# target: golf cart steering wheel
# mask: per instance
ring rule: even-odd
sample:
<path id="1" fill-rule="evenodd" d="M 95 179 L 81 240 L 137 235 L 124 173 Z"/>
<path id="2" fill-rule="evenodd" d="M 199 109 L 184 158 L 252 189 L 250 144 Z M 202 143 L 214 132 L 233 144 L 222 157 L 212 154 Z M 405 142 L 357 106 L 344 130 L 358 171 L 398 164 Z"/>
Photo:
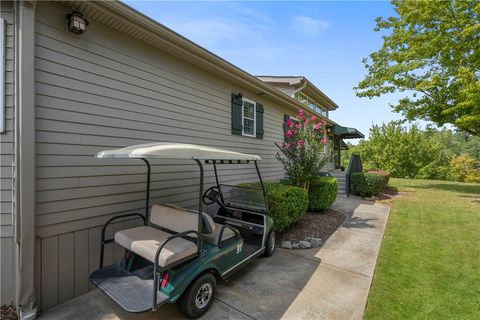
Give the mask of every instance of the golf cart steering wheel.
<path id="1" fill-rule="evenodd" d="M 216 186 L 212 186 L 205 191 L 202 197 L 202 202 L 207 205 L 210 205 L 214 203 L 219 203 L 220 195 L 220 191 L 218 187 Z"/>

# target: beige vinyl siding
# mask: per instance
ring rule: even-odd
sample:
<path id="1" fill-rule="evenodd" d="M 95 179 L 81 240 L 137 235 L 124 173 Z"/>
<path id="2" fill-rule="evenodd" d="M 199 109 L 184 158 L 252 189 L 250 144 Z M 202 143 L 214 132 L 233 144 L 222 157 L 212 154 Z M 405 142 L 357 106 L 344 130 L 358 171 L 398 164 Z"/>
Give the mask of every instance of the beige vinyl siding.
<path id="1" fill-rule="evenodd" d="M 274 142 L 282 140 L 283 113 L 289 112 L 253 92 L 249 92 L 203 70 L 124 35 L 91 19 L 87 33 L 80 37 L 65 32 L 64 21 L 67 10 L 60 6 L 39 2 L 37 6 L 36 23 L 35 77 L 36 81 L 36 221 L 39 240 L 37 247 L 40 306 L 45 309 L 93 289 L 88 282 L 88 273 L 98 268 L 101 225 L 109 218 L 121 213 L 136 211 L 143 212 L 144 204 L 146 169 L 140 160 L 100 160 L 93 157 L 99 150 L 155 141 L 167 141 L 200 144 L 260 155 L 264 160 L 259 165 L 265 181 L 283 178 L 282 166 L 273 158 L 276 151 Z M 198 167 L 191 162 L 163 161 L 161 167 L 154 161 L 152 180 L 151 202 L 172 202 L 192 208 L 198 202 Z M 245 97 L 262 103 L 265 107 L 264 120 L 265 133 L 263 139 L 231 135 L 230 96 L 232 92 L 242 92 Z M 234 183 L 256 180 L 254 166 L 221 166 L 221 182 Z M 120 247 L 107 249 L 106 263 L 119 260 L 123 253 Z M 111 226 L 108 231 L 111 237 L 115 231 L 136 225 L 138 221 L 122 221 Z M 213 184 L 212 168 L 206 166 L 206 184 Z"/>
<path id="2" fill-rule="evenodd" d="M 15 294 L 15 269 L 13 227 L 13 213 L 14 203 L 13 199 L 14 179 L 13 175 L 14 159 L 14 55 L 14 6 L 13 2 L 1 2 L 0 9 L 1 18 L 5 19 L 5 73 L 4 77 L 5 81 L 5 97 L 6 131 L 0 134 L 0 247 L 1 259 L 0 263 L 1 273 L 0 289 L 1 305 L 10 303 L 14 300 Z"/>

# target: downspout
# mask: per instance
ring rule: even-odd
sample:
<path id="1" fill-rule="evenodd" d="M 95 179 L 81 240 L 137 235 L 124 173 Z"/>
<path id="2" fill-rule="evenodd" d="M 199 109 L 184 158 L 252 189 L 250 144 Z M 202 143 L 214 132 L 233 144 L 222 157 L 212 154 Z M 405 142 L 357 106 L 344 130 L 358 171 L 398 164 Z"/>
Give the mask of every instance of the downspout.
<path id="1" fill-rule="evenodd" d="M 302 84 L 301 86 L 294 91 L 291 97 L 294 98 L 295 94 L 296 94 L 301 91 L 307 86 L 307 82 L 306 78 L 302 77 L 300 81 Z"/>
<path id="2" fill-rule="evenodd" d="M 37 267 L 35 261 L 35 169 L 35 94 L 34 61 L 35 33 L 35 17 L 36 1 L 16 1 L 15 10 L 15 124 L 15 212 L 16 276 L 16 304 L 20 320 L 28 320 L 35 319 L 37 314 L 37 307 L 35 293 L 35 271 Z"/>

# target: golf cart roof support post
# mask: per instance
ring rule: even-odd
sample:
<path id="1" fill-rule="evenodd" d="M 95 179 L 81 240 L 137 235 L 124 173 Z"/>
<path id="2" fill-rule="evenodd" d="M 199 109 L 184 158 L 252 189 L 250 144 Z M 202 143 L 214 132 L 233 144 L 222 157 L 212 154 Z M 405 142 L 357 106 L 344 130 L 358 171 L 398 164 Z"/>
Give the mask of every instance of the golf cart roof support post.
<path id="1" fill-rule="evenodd" d="M 260 173 L 257 161 L 256 160 L 254 161 L 256 170 L 259 178 L 260 183 L 262 188 L 264 201 L 267 214 L 269 212 L 268 203 L 267 199 L 266 190 Z"/>
<path id="2" fill-rule="evenodd" d="M 217 161 L 213 160 L 213 165 L 215 177 L 216 182 L 218 190 L 220 194 L 220 198 L 222 203 L 224 203 L 223 195 L 221 191 L 220 193 L 220 187 L 218 175 L 216 166 L 216 162 Z"/>
<path id="3" fill-rule="evenodd" d="M 204 170 L 201 161 L 197 159 L 194 159 L 195 161 L 198 165 L 200 169 L 200 180 L 199 193 L 198 214 L 198 238 L 202 232 L 202 211 L 203 213 L 202 206 L 203 187 L 204 183 Z M 197 246 L 198 253 L 200 256 L 201 249 L 201 245 Z M 201 244 L 201 241 L 198 242 Z"/>
<path id="4" fill-rule="evenodd" d="M 141 160 L 143 160 L 147 166 L 147 178 L 146 195 L 145 214 L 145 222 L 144 220 L 145 225 L 148 225 L 149 219 L 148 215 L 149 211 L 149 201 L 150 195 L 151 175 L 151 166 L 149 162 L 149 161 L 144 158 L 141 158 Z"/>

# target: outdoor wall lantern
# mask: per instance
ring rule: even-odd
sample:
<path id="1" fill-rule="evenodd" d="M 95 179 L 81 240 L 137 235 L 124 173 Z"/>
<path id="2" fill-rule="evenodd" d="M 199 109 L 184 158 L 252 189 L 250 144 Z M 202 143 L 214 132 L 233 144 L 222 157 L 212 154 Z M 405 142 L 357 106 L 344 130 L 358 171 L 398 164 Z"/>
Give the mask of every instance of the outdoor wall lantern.
<path id="1" fill-rule="evenodd" d="M 84 18 L 83 14 L 76 11 L 71 12 L 73 13 L 67 14 L 68 26 L 68 30 L 78 35 L 79 35 L 83 34 L 86 30 L 86 26 L 90 23 Z"/>
<path id="2" fill-rule="evenodd" d="M 327 133 L 331 133 L 332 132 L 332 128 L 330 127 L 327 128 Z"/>

